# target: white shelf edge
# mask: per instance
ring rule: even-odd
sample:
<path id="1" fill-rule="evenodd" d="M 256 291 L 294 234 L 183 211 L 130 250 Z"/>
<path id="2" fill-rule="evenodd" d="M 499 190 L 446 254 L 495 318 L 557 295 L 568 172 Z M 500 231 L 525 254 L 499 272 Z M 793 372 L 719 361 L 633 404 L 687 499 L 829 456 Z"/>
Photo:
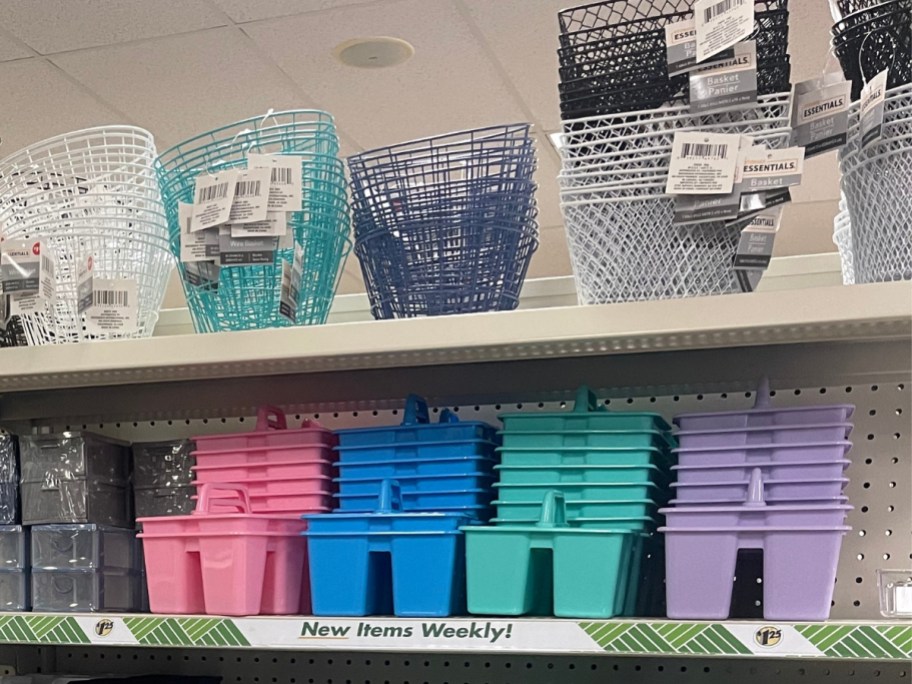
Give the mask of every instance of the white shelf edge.
<path id="1" fill-rule="evenodd" d="M 275 617 L 223 618 L 204 616 L 172 616 L 96 614 L 0 613 L 0 643 L 15 644 L 127 646 L 335 651 L 370 651 L 580 654 L 727 657 L 906 660 L 912 657 L 912 624 L 896 621 L 855 621 L 820 623 L 775 623 L 760 621 L 690 622 L 659 619 L 591 620 L 463 617 L 415 619 L 378 617 L 374 618 Z"/>

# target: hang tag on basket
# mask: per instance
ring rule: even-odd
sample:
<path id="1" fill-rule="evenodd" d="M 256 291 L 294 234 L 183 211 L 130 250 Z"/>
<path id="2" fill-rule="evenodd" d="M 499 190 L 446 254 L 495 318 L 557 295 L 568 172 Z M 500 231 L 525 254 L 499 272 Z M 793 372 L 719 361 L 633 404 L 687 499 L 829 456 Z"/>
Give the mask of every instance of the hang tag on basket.
<path id="1" fill-rule="evenodd" d="M 18 293 L 38 293 L 42 288 L 42 284 L 49 280 L 54 280 L 54 262 L 51 257 L 50 250 L 42 241 L 31 239 L 13 239 L 0 242 L 0 282 L 2 282 L 2 292 L 7 294 Z"/>
<path id="2" fill-rule="evenodd" d="M 279 237 L 283 235 L 287 232 L 287 219 L 285 211 L 275 212 L 269 211 L 266 220 L 249 223 L 233 224 L 229 224 L 230 232 L 231 236 L 236 238 L 265 236 L 268 237 Z"/>
<path id="3" fill-rule="evenodd" d="M 697 0 L 694 4 L 694 11 L 696 34 L 696 58 L 698 63 L 702 62 L 716 54 L 746 39 L 753 33 L 755 17 L 754 8 L 754 0 Z"/>
<path id="4" fill-rule="evenodd" d="M 77 315 L 81 316 L 92 306 L 94 289 L 94 258 L 92 254 L 80 256 L 77 267 Z"/>
<path id="5" fill-rule="evenodd" d="M 752 41 L 745 41 L 734 46 L 734 54 L 732 58 L 714 63 L 691 72 L 689 80 L 690 103 L 692 111 L 705 112 L 728 108 L 739 105 L 756 103 L 758 90 L 757 79 L 757 64 L 756 43 Z"/>
<path id="6" fill-rule="evenodd" d="M 86 311 L 85 322 L 85 334 L 90 335 L 97 335 L 117 333 L 126 334 L 136 333 L 138 326 L 138 290 L 136 281 L 128 278 L 105 279 L 96 278 L 93 285 L 92 306 Z"/>
<path id="7" fill-rule="evenodd" d="M 268 213 L 268 205 L 270 189 L 270 169 L 264 168 L 243 170 L 237 179 L 235 192 L 227 222 L 233 224 L 240 224 L 265 221 Z"/>
<path id="8" fill-rule="evenodd" d="M 268 201 L 268 208 L 270 212 L 287 212 L 300 211 L 303 203 L 303 173 L 301 160 L 298 156 L 275 154 L 248 154 L 248 168 L 267 168 L 271 169 L 270 183 Z"/>
<path id="9" fill-rule="evenodd" d="M 287 214 L 286 216 L 286 232 L 279 236 L 277 248 L 279 250 L 284 250 L 293 249 L 295 246 L 295 241 L 293 229 L 287 222 Z"/>
<path id="10" fill-rule="evenodd" d="M 885 100 L 888 76 L 888 70 L 885 69 L 869 81 L 862 90 L 860 98 L 860 121 L 861 143 L 862 148 L 866 147 L 875 141 L 881 138 L 883 127 L 885 111 Z"/>
<path id="11" fill-rule="evenodd" d="M 183 278 L 185 282 L 192 286 L 214 290 L 218 289 L 220 271 L 220 267 L 217 263 L 210 261 L 185 263 L 183 271 Z"/>
<path id="12" fill-rule="evenodd" d="M 235 238 L 231 236 L 228 226 L 221 226 L 219 234 L 219 264 L 223 267 L 228 267 L 269 264 L 273 263 L 278 240 L 276 237 L 257 237 Z"/>
<path id="13" fill-rule="evenodd" d="M 218 228 L 211 228 L 191 233 L 191 227 L 193 212 L 193 205 L 186 203 L 178 203 L 178 219 L 181 227 L 180 242 L 180 262 L 187 263 L 211 260 L 218 257 L 219 252 L 218 235 Z"/>
<path id="14" fill-rule="evenodd" d="M 299 303 L 300 286 L 303 270 L 303 247 L 299 245 L 294 248 L 293 260 L 289 263 L 286 259 L 282 261 L 282 283 L 281 287 L 279 313 L 292 322 L 296 322 L 297 311 Z"/>
<path id="15" fill-rule="evenodd" d="M 666 193 L 670 195 L 710 195 L 727 194 L 732 193 L 741 142 L 741 136 L 737 134 L 720 134 L 695 131 L 691 132 L 676 132 L 674 137 Z"/>
<path id="16" fill-rule="evenodd" d="M 746 193 L 779 189 L 800 184 L 802 179 L 804 163 L 804 148 L 798 147 L 792 147 L 784 149 L 769 149 L 759 146 L 754 146 L 748 154 L 744 164 L 742 175 L 742 191 Z"/>
<path id="17" fill-rule="evenodd" d="M 666 52 L 668 64 L 668 73 L 669 77 L 677 76 L 697 68 L 696 51 L 696 28 L 695 19 L 691 18 L 665 25 L 666 43 Z M 734 57 L 734 50 L 730 48 L 718 53 L 704 63 L 705 66 L 710 62 L 720 61 Z"/>
<path id="18" fill-rule="evenodd" d="M 10 318 L 10 296 L 6 295 L 0 294 L 0 331 L 6 331 Z"/>
<path id="19" fill-rule="evenodd" d="M 673 224 L 690 224 L 717 221 L 725 221 L 737 218 L 739 214 L 741 202 L 741 187 L 744 165 L 744 161 L 753 145 L 753 138 L 742 134 L 735 169 L 735 174 L 731 193 L 723 195 L 702 196 L 698 195 L 682 195 L 675 198 L 675 210 Z"/>
<path id="20" fill-rule="evenodd" d="M 806 159 L 843 146 L 847 142 L 848 119 L 848 110 L 850 102 L 851 82 L 844 79 L 842 74 L 830 73 L 824 76 L 795 84 L 793 91 L 791 122 L 792 129 L 791 142 L 793 146 L 804 147 Z"/>
<path id="21" fill-rule="evenodd" d="M 752 292 L 756 289 L 764 272 L 768 267 L 773 255 L 773 246 L 776 240 L 776 234 L 782 221 L 782 206 L 774 209 L 767 209 L 756 215 L 746 227 L 741 232 L 741 237 L 738 243 L 738 250 L 735 256 L 735 272 L 742 292 Z"/>
<path id="22" fill-rule="evenodd" d="M 218 226 L 228 221 L 230 215 L 236 189 L 236 183 L 240 172 L 234 168 L 212 175 L 206 173 L 200 174 L 196 179 L 195 198 L 191 228 L 192 232 Z"/>

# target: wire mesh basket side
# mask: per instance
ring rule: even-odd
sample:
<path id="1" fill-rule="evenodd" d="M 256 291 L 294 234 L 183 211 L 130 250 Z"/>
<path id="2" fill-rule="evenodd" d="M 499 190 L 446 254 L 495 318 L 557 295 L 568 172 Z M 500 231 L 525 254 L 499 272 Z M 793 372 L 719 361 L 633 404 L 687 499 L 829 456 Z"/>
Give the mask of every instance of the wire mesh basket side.
<path id="1" fill-rule="evenodd" d="M 855 283 L 855 278 L 853 260 L 853 252 L 850 216 L 844 200 L 840 202 L 840 210 L 834 220 L 834 228 L 833 241 L 836 246 L 840 257 L 842 274 L 843 284 L 850 285 Z"/>
<path id="2" fill-rule="evenodd" d="M 351 245 L 349 208 L 343 164 L 338 158 L 338 142 L 332 117 L 321 111 L 293 110 L 238 122 L 184 142 L 162 153 L 157 164 L 168 217 L 171 251 L 179 255 L 181 226 L 178 220 L 178 205 L 182 202 L 192 202 L 196 179 L 200 174 L 244 167 L 248 153 L 277 154 L 294 157 L 302 166 L 304 200 L 300 211 L 288 212 L 288 226 L 296 246 L 303 249 L 304 260 L 299 286 L 299 297 L 296 320 L 292 322 L 279 313 L 283 262 L 292 263 L 295 251 L 290 248 L 277 249 L 271 263 L 246 266 L 206 267 L 215 281 L 190 282 L 185 264 L 179 265 L 190 310 L 197 332 L 206 332 L 317 324 L 325 322 Z"/>
<path id="3" fill-rule="evenodd" d="M 603 200 L 598 192 L 593 192 L 588 199 L 562 204 L 573 270 L 581 303 L 592 304 L 675 298 L 731 293 L 739 290 L 733 267 L 733 260 L 744 222 L 727 225 L 718 222 L 685 226 L 673 225 L 674 201 L 667 197 Z"/>
<path id="4" fill-rule="evenodd" d="M 131 126 L 108 126 L 69 133 L 37 143 L 0 160 L 0 218 L 4 239 L 42 240 L 46 247 L 45 253 L 55 264 L 55 302 L 46 303 L 43 312 L 19 315 L 17 324 L 28 345 L 70 343 L 85 340 L 151 336 L 164 295 L 173 260 L 167 245 L 167 228 L 159 187 L 152 164 L 156 153 L 151 133 Z M 127 279 L 136 283 L 138 329 L 89 335 L 85 328 L 85 316 L 78 313 L 76 264 L 91 256 L 94 263 L 93 274 L 95 279 Z"/>
<path id="5" fill-rule="evenodd" d="M 360 262 L 373 313 L 376 319 L 415 317 L 514 309 L 533 254 L 538 246 L 538 227 L 533 219 L 524 225 L 466 221 L 458 223 L 417 222 L 404 227 L 399 231 L 378 233 L 358 241 L 355 250 Z"/>

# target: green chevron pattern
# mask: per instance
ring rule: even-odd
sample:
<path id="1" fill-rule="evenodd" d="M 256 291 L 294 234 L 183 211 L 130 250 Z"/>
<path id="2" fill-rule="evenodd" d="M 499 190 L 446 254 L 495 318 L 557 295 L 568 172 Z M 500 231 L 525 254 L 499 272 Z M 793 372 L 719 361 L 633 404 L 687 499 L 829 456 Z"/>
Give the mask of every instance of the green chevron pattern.
<path id="1" fill-rule="evenodd" d="M 15 643 L 87 644 L 91 642 L 75 619 L 68 617 L 36 615 L 27 615 L 0 616 L 0 641 Z"/>
<path id="2" fill-rule="evenodd" d="M 579 624 L 583 629 L 601 648 L 610 653 L 671 654 L 706 655 L 749 655 L 750 651 L 723 626 L 718 624 L 668 623 L 637 623 L 594 622 Z"/>
<path id="3" fill-rule="evenodd" d="M 228 646 L 241 647 L 250 645 L 248 641 L 236 626 L 232 620 L 219 618 L 176 618 L 135 617 L 124 619 L 124 623 L 140 644 L 158 646 Z"/>
<path id="4" fill-rule="evenodd" d="M 830 657 L 861 659 L 912 659 L 912 626 L 899 624 L 894 626 L 888 625 L 824 625 L 797 625 L 796 630 L 824 654 Z"/>

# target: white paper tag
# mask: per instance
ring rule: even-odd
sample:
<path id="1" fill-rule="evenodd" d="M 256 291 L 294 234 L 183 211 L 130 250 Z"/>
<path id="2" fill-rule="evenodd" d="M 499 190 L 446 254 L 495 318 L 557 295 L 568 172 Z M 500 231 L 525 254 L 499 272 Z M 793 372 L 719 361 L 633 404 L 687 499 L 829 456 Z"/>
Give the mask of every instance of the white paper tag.
<path id="1" fill-rule="evenodd" d="M 18 293 L 35 293 L 39 291 L 42 280 L 42 271 L 50 269 L 53 276 L 53 262 L 46 246 L 40 240 L 28 239 L 17 239 L 0 242 L 0 282 L 2 282 L 2 292 L 7 294 Z"/>
<path id="2" fill-rule="evenodd" d="M 754 30 L 754 0 L 697 0 L 694 5 L 696 36 L 696 58 L 699 63 L 749 37 Z"/>
<path id="3" fill-rule="evenodd" d="M 257 222 L 266 220 L 270 189 L 270 169 L 264 168 L 243 170 L 238 177 L 236 184 L 236 190 L 227 222 L 233 224 Z"/>
<path id="4" fill-rule="evenodd" d="M 228 221 L 230 214 L 236 188 L 236 182 L 240 172 L 234 168 L 212 175 L 206 173 L 200 174 L 196 180 L 195 197 L 191 227 L 191 232 L 218 226 Z"/>
<path id="5" fill-rule="evenodd" d="M 750 222 L 742 231 L 734 263 L 738 280 L 742 291 L 749 292 L 754 291 L 763 273 L 768 267 L 772 256 L 775 238 L 781 224 L 782 206 L 762 211 L 752 218 Z"/>
<path id="6" fill-rule="evenodd" d="M 823 77 L 797 83 L 793 90 L 793 102 L 791 120 L 792 130 L 791 145 L 805 147 L 805 157 L 809 158 L 845 145 L 847 139 L 848 119 L 848 110 L 852 82 L 845 80 L 841 74 L 830 73 Z"/>
<path id="7" fill-rule="evenodd" d="M 293 249 L 295 246 L 295 242 L 294 233 L 291 225 L 286 224 L 287 228 L 286 232 L 281 235 L 278 240 L 277 249 L 282 250 Z"/>
<path id="8" fill-rule="evenodd" d="M 281 289 L 279 314 L 293 322 L 296 322 L 297 311 L 299 303 L 301 278 L 303 269 L 303 247 L 299 245 L 295 247 L 292 262 L 283 261 L 282 284 Z"/>
<path id="9" fill-rule="evenodd" d="M 270 179 L 268 206 L 270 212 L 289 212 L 300 211 L 303 203 L 303 173 L 301 161 L 297 156 L 276 154 L 248 154 L 248 168 L 272 168 Z"/>
<path id="10" fill-rule="evenodd" d="M 666 193 L 671 194 L 710 195 L 732 193 L 742 136 L 735 134 L 718 134 L 694 131 L 692 132 L 675 132 Z"/>
<path id="11" fill-rule="evenodd" d="M 860 120 L 861 142 L 862 148 L 881 138 L 884 121 L 886 88 L 888 79 L 888 70 L 885 69 L 874 77 L 863 87 L 860 98 Z"/>
<path id="12" fill-rule="evenodd" d="M 230 234 L 233 238 L 268 236 L 280 237 L 286 234 L 288 229 L 286 212 L 275 212 L 269 211 L 265 220 L 256 222 L 236 224 L 229 224 Z"/>
<path id="13" fill-rule="evenodd" d="M 278 238 L 265 236 L 257 237 L 235 238 L 231 236 L 229 226 L 221 226 L 219 234 L 219 264 L 223 267 L 229 267 L 272 264 L 275 258 Z"/>
<path id="14" fill-rule="evenodd" d="M 179 223 L 181 227 L 180 242 L 180 261 L 184 263 L 213 260 L 218 257 L 218 228 L 211 228 L 191 233 L 191 228 L 193 212 L 193 205 L 186 203 L 179 203 L 178 208 Z"/>
<path id="15" fill-rule="evenodd" d="M 784 149 L 767 149 L 761 146 L 753 146 L 744 161 L 742 176 L 742 191 L 746 193 L 777 189 L 793 186 L 801 183 L 803 171 L 805 150 L 801 147 L 792 147 Z"/>
<path id="16" fill-rule="evenodd" d="M 94 282 L 94 256 L 90 254 L 80 257 L 77 268 L 77 315 L 81 316 L 84 313 L 91 307 L 93 302 Z"/>
<path id="17" fill-rule="evenodd" d="M 756 43 L 752 41 L 744 41 L 734 46 L 734 56 L 727 60 L 715 61 L 710 65 L 691 72 L 689 79 L 690 102 L 692 111 L 707 112 L 756 102 L 758 92 Z"/>
<path id="18" fill-rule="evenodd" d="M 86 335 L 95 335 L 117 333 L 127 334 L 136 332 L 138 325 L 138 290 L 136 281 L 128 278 L 105 279 L 95 278 L 94 283 L 92 306 L 86 311 L 85 324 Z"/>

